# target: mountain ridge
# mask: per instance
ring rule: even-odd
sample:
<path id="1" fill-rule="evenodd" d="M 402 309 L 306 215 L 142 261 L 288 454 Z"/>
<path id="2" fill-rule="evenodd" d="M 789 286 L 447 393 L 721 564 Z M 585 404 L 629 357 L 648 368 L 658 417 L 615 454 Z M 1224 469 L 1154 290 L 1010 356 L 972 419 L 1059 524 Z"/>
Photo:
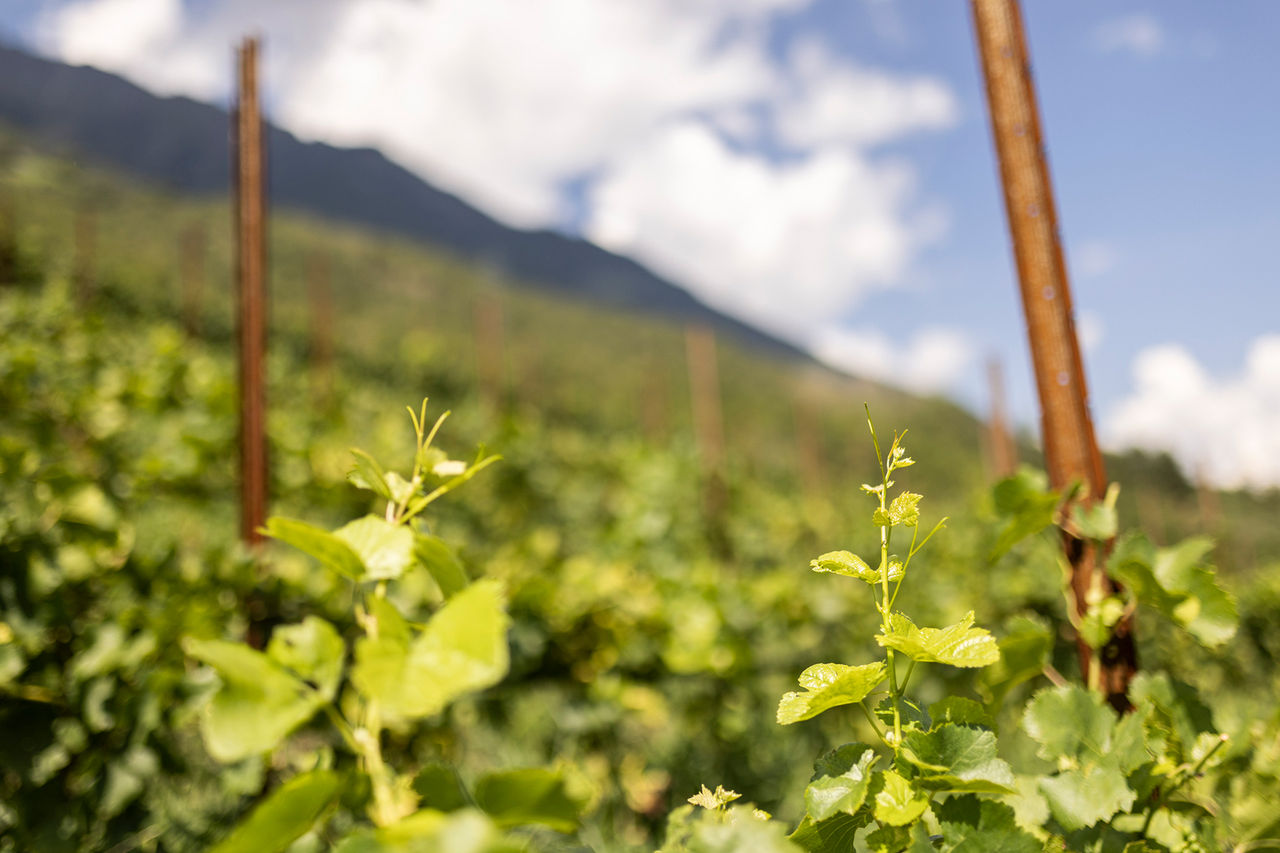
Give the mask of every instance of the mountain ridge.
<path id="1" fill-rule="evenodd" d="M 267 122 L 268 180 L 272 204 L 426 241 L 514 278 L 549 290 L 622 309 L 632 309 L 708 325 L 742 341 L 794 359 L 811 360 L 801 349 L 718 311 L 631 258 L 612 253 L 585 240 L 549 230 L 523 230 L 504 225 L 455 196 L 437 188 L 372 148 L 341 148 L 321 142 L 306 142 Z M 0 120 L 27 134 L 176 191 L 202 194 L 230 191 L 230 122 L 227 110 L 183 96 L 158 96 L 114 74 L 91 67 L 66 65 L 0 43 Z"/>

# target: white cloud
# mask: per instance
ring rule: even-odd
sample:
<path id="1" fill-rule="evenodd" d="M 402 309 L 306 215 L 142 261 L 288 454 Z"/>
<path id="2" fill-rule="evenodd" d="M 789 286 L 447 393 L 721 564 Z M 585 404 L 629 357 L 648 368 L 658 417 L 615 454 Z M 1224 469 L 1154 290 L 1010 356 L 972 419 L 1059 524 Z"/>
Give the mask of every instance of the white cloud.
<path id="1" fill-rule="evenodd" d="M 182 4 L 181 0 L 64 0 L 43 17 L 39 43 L 48 53 L 116 71 L 156 91 L 225 98 L 231 83 L 231 45 L 249 30 L 265 34 L 265 93 L 276 122 L 300 135 L 340 145 L 373 145 L 424 178 L 516 226 L 546 227 L 579 220 L 586 236 L 658 269 L 727 312 L 797 341 L 849 311 L 868 292 L 903 282 L 917 252 L 946 229 L 946 213 L 918 198 L 911 165 L 868 150 L 916 133 L 940 131 L 957 123 L 958 110 L 953 92 L 940 79 L 870 68 L 803 38 L 780 58 L 769 46 L 773 17 L 800 10 L 813 0 L 310 0 L 302 16 L 295 5 L 234 0 Z"/>
<path id="2" fill-rule="evenodd" d="M 197 58 L 186 56 L 174 49 L 181 32 L 183 13 L 181 0 L 82 0 L 53 10 L 37 22 L 37 40 L 42 48 L 73 64 L 85 64 L 123 72 L 146 79 L 156 91 L 165 94 L 192 92 L 205 94 L 210 84 L 210 69 Z"/>
<path id="3" fill-rule="evenodd" d="M 263 84 L 265 97 L 272 103 L 290 91 L 300 65 L 321 36 L 330 29 L 347 0 L 308 0 L 306 15 L 297 15 L 297 7 L 287 3 L 264 3 L 259 0 L 219 0 L 194 7 L 179 0 L 53 0 L 36 21 L 33 36 L 36 49 L 70 63 L 91 65 L 118 74 L 161 95 L 185 95 L 203 100 L 226 101 L 233 87 L 233 46 L 248 34 L 265 35 Z"/>
<path id="4" fill-rule="evenodd" d="M 806 149 L 816 146 L 837 143 L 865 146 L 889 141 L 917 131 L 945 129 L 954 125 L 958 117 L 958 107 L 950 89 L 938 79 L 924 76 L 905 77 L 877 70 L 858 67 L 834 57 L 817 42 L 808 41 L 795 46 L 790 56 L 791 88 L 779 105 L 777 125 L 780 137 L 790 145 Z"/>
<path id="5" fill-rule="evenodd" d="M 1105 418 L 1104 435 L 1108 444 L 1117 449 L 1133 447 L 1167 451 L 1191 474 L 1201 473 L 1208 481 L 1223 488 L 1263 488 L 1280 486 L 1280 335 L 1270 333 L 1252 341 L 1243 370 L 1235 376 L 1213 377 L 1182 346 L 1169 344 L 1142 350 L 1134 364 L 1134 391 Z"/>
<path id="6" fill-rule="evenodd" d="M 952 390 L 963 377 L 972 370 L 976 357 L 976 346 L 966 335 L 954 329 L 936 328 L 921 329 L 905 341 L 897 341 L 882 332 L 867 329 L 855 330 L 828 326 L 817 334 L 813 348 L 814 355 L 827 364 L 854 374 L 902 387 L 920 393 L 936 393 Z"/>
<path id="7" fill-rule="evenodd" d="M 1165 48 L 1166 38 L 1163 27 L 1157 19 L 1147 14 L 1134 14 L 1102 22 L 1093 32 L 1093 43 L 1096 48 L 1105 52 L 1127 52 L 1147 59 L 1158 54 Z"/>
<path id="8" fill-rule="evenodd" d="M 857 153 L 828 149 L 788 164 L 775 164 L 758 155 L 734 151 L 702 124 L 686 122 L 669 126 L 643 146 L 637 146 L 609 167 L 590 191 L 586 235 L 607 248 L 643 257 L 660 271 L 691 284 L 708 303 L 797 341 L 816 320 L 841 312 L 871 289 L 891 286 L 903 272 L 925 230 L 913 225 L 903 212 L 913 188 L 912 174 L 905 166 L 873 165 Z"/>
<path id="9" fill-rule="evenodd" d="M 543 225 L 557 221 L 564 181 L 593 171 L 674 116 L 728 111 L 770 93 L 774 74 L 757 34 L 722 37 L 727 21 L 775 10 L 777 1 L 738 6 L 724 2 L 598 2 L 594 0 L 435 0 L 429 4 L 398 0 L 361 0 L 349 4 L 280 110 L 282 121 L 304 134 L 343 143 L 377 145 L 397 159 L 519 225 Z"/>
<path id="10" fill-rule="evenodd" d="M 1083 278 L 1094 278 L 1103 276 L 1111 272 L 1117 267 L 1120 257 L 1119 252 L 1109 243 L 1099 240 L 1090 240 L 1082 243 L 1071 252 L 1071 271 Z"/>

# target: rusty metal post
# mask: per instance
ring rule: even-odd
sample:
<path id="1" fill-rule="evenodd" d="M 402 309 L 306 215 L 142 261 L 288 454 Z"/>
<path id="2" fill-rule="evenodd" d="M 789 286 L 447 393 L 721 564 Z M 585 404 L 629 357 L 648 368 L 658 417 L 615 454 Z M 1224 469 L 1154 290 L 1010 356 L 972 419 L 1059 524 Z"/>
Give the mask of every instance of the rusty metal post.
<path id="1" fill-rule="evenodd" d="M 722 538 L 720 525 L 727 501 L 726 485 L 723 478 L 724 450 L 724 432 L 718 372 L 716 338 L 712 329 L 702 325 L 686 326 L 686 346 L 694 433 L 704 478 L 704 506 L 713 537 Z M 717 547 L 723 547 L 725 543 L 717 541 Z"/>
<path id="2" fill-rule="evenodd" d="M 7 193 L 0 193 L 0 285 L 13 284 L 18 276 L 18 255 L 17 224 L 12 197 Z"/>
<path id="3" fill-rule="evenodd" d="M 1051 485 L 1059 489 L 1079 480 L 1087 489 L 1086 501 L 1101 497 L 1106 490 L 1106 478 L 1089 411 L 1085 377 L 1074 321 L 1069 288 L 1018 0 L 972 0 L 971 4 L 1011 232 L 1042 415 L 1042 434 Z M 1131 619 L 1124 619 L 1100 654 L 1100 687 L 1115 707 L 1128 707 L 1127 686 L 1137 666 Z M 1103 554 L 1095 554 L 1088 543 L 1067 536 L 1064 546 L 1071 565 L 1076 614 L 1084 614 L 1091 589 L 1096 583 L 1105 594 L 1115 588 L 1102 570 Z M 1079 642 L 1082 671 L 1088 673 L 1092 665 L 1090 648 Z"/>
<path id="4" fill-rule="evenodd" d="M 263 538 L 258 529 L 265 523 L 268 485 L 267 472 L 265 374 L 266 320 L 265 316 L 266 222 L 264 139 L 258 92 L 258 38 L 245 38 L 237 52 L 238 96 L 233 116 L 236 258 L 238 293 L 238 325 L 240 380 L 241 532 L 244 542 L 256 546 Z"/>
<path id="5" fill-rule="evenodd" d="M 311 364 L 313 391 L 318 407 L 327 408 L 333 400 L 334 377 L 333 306 L 330 282 L 330 266 L 328 256 L 316 251 L 308 259 L 307 274 L 308 298 L 310 310 L 310 326 L 309 357 Z"/>
<path id="6" fill-rule="evenodd" d="M 793 411 L 795 432 L 797 469 L 806 492 L 812 496 L 820 495 L 824 492 L 823 456 L 820 448 L 821 442 L 818 424 L 820 409 L 816 407 L 803 387 L 798 387 L 793 398 Z"/>
<path id="7" fill-rule="evenodd" d="M 988 454 L 994 479 L 1001 479 L 1013 474 L 1018 464 L 1017 450 L 1009 428 L 1006 411 L 1003 375 L 1000 361 L 993 357 L 988 360 L 987 368 L 990 397 L 990 412 L 987 426 Z"/>
<path id="8" fill-rule="evenodd" d="M 182 293 L 182 303 L 183 325 L 189 337 L 195 338 L 199 336 L 202 324 L 203 306 L 203 295 L 207 249 L 207 239 L 203 224 L 193 223 L 182 232 L 180 240 L 180 270 Z"/>
<path id="9" fill-rule="evenodd" d="M 502 405 L 505 394 L 505 358 L 503 313 L 501 300 L 496 293 L 487 290 L 477 296 L 475 304 L 475 339 L 477 376 L 481 396 L 496 410 Z"/>
<path id="10" fill-rule="evenodd" d="M 87 306 L 92 300 L 96 289 L 96 216 L 93 208 L 82 202 L 76 209 L 74 216 L 74 263 L 72 277 L 77 301 L 82 308 Z"/>

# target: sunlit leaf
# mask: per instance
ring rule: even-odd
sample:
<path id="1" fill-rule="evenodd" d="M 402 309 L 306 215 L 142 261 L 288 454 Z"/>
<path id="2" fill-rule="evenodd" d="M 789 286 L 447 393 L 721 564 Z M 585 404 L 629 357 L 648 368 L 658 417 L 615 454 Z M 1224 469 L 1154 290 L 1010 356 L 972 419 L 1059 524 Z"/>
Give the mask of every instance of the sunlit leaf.
<path id="1" fill-rule="evenodd" d="M 546 826 L 558 832 L 571 833 L 577 828 L 584 803 L 568 793 L 563 779 L 559 773 L 542 767 L 501 771 L 481 777 L 475 784 L 475 802 L 501 827 L 535 824 Z"/>
<path id="2" fill-rule="evenodd" d="M 820 822 L 840 812 L 852 815 L 857 813 L 865 801 L 871 781 L 871 769 L 878 759 L 873 750 L 864 744 L 846 744 L 829 753 L 816 763 L 814 776 L 805 791 L 806 812 L 814 822 Z"/>
<path id="3" fill-rule="evenodd" d="M 974 614 L 971 610 L 960 622 L 944 628 L 919 628 L 904 614 L 895 612 L 890 615 L 888 634 L 877 634 L 876 639 L 881 646 L 899 651 L 916 661 L 942 663 L 959 667 L 983 667 L 997 662 L 1000 655 L 998 645 L 990 633 L 984 629 L 973 627 Z"/>
<path id="4" fill-rule="evenodd" d="M 265 529 L 269 536 L 299 549 L 318 560 L 328 568 L 354 580 L 360 580 L 365 572 L 365 567 L 359 556 L 348 543 L 325 530 L 301 521 L 278 517 L 268 519 Z"/>
<path id="5" fill-rule="evenodd" d="M 345 654 L 345 648 L 341 638 L 331 624 L 315 616 L 308 616 L 302 623 L 278 627 L 273 632 L 267 650 L 268 656 L 316 686 L 326 699 L 332 699 L 341 676 Z"/>
<path id="6" fill-rule="evenodd" d="M 211 701 L 202 720 L 202 729 L 210 755 L 221 761 L 232 762 L 273 749 L 294 729 L 312 717 L 325 701 L 320 693 L 310 688 L 269 657 L 242 644 L 223 641 L 187 638 L 183 645 L 188 655 L 213 667 L 223 683 Z"/>
<path id="7" fill-rule="evenodd" d="M 393 579 L 399 577 L 413 560 L 414 533 L 405 526 L 393 524 L 380 517 L 368 515 L 347 524 L 335 531 L 334 536 L 346 543 L 359 557 L 365 568 L 364 580 Z"/>
<path id="8" fill-rule="evenodd" d="M 235 828 L 227 838 L 213 848 L 211 853 L 279 853 L 312 828 L 315 823 L 337 796 L 340 787 L 338 775 L 328 770 L 314 770 L 294 777 L 271 794 L 252 811 L 248 817 Z"/>
<path id="9" fill-rule="evenodd" d="M 860 666 L 850 666 L 839 664 L 816 664 L 806 669 L 799 677 L 799 683 L 805 692 L 789 692 L 782 697 L 777 712 L 777 722 L 786 725 L 809 719 L 831 708 L 861 701 L 886 677 L 884 662 L 878 662 Z"/>
<path id="10" fill-rule="evenodd" d="M 927 793 L 913 787 L 911 783 L 895 772 L 887 770 L 882 772 L 877 772 L 876 776 L 882 778 L 884 784 L 874 796 L 874 815 L 877 821 L 892 826 L 904 826 L 918 819 L 928 807 L 929 801 Z"/>

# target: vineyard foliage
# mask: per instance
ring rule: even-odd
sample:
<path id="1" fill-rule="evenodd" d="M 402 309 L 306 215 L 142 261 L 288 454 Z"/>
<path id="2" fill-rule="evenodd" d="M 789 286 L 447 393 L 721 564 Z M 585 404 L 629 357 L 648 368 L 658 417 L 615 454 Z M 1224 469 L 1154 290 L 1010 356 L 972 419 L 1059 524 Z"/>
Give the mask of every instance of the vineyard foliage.
<path id="1" fill-rule="evenodd" d="M 870 392 L 879 422 L 912 423 L 913 466 L 900 442 L 863 452 L 866 425 L 846 401 L 824 413 L 826 484 L 802 486 L 775 410 L 763 424 L 726 388 L 730 446 L 724 515 L 706 514 L 698 455 L 687 440 L 640 435 L 620 400 L 641 393 L 642 377 L 600 396 L 600 412 L 570 400 L 477 402 L 462 347 L 464 312 L 395 347 L 358 324 L 331 396 L 319 395 L 286 301 L 269 363 L 272 544 L 254 556 L 235 541 L 235 371 L 225 327 L 192 340 L 165 316 L 164 278 L 144 255 L 108 268 L 87 311 L 75 304 L 64 264 L 34 224 L 8 252 L 0 302 L 0 717 L 0 850 L 618 850 L 623 851 L 1280 849 L 1280 728 L 1274 705 L 1280 584 L 1265 571 L 1215 575 L 1207 540 L 1121 534 L 1109 563 L 1125 590 L 1074 620 L 1063 593 L 1057 524 L 1103 539 L 1126 518 L 1125 496 L 1089 516 L 1070 515 L 1033 469 L 977 492 L 971 451 L 946 430 L 947 410 Z M 1127 611 L 1136 611 L 1142 671 L 1130 694 L 1136 708 L 1121 718 L 1092 694 L 1076 662 L 1075 631 L 1097 640 Z M 434 435 L 421 409 L 405 417 L 403 403 L 426 395 L 457 413 Z M 769 373 L 747 371 L 763 388 L 786 394 Z"/>

